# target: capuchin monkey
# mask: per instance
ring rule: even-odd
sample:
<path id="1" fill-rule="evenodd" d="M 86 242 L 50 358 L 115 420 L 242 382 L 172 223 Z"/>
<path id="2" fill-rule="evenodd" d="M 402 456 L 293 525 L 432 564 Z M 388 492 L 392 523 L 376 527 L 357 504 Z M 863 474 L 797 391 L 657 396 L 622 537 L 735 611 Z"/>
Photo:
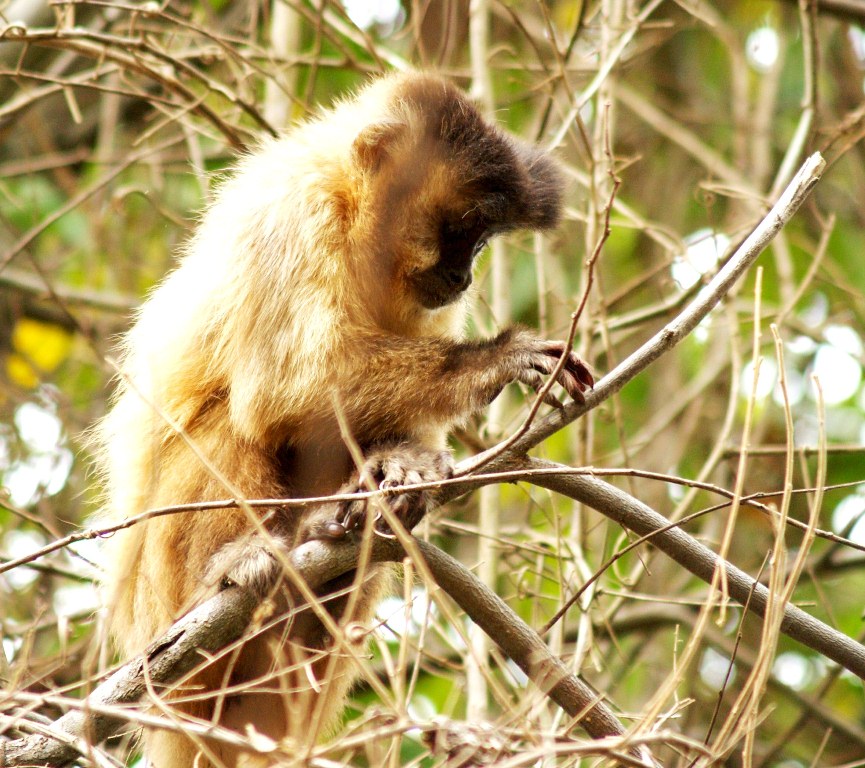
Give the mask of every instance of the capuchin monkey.
<path id="1" fill-rule="evenodd" d="M 557 381 L 573 399 L 594 383 L 586 366 L 564 343 L 542 340 L 526 329 L 511 328 L 483 341 L 463 339 L 466 298 L 476 257 L 492 236 L 517 229 L 547 230 L 559 222 L 563 182 L 548 155 L 507 135 L 485 120 L 463 92 L 439 77 L 411 72 L 380 78 L 349 99 L 243 157 L 222 184 L 175 268 L 150 295 L 122 343 L 118 388 L 111 410 L 94 434 L 111 517 L 118 521 L 157 507 L 231 498 L 258 499 L 313 496 L 447 478 L 453 469 L 445 444 L 448 428 L 488 405 L 510 381 L 539 389 L 566 353 Z M 220 661 L 210 664 L 160 705 L 179 717 L 308 744 L 334 724 L 354 677 L 353 664 L 311 610 L 289 612 L 294 602 L 277 556 L 310 539 L 351 537 L 365 526 L 366 501 L 298 509 L 229 508 L 168 515 L 148 520 L 112 537 L 107 582 L 112 634 L 125 655 L 139 654 L 183 613 L 230 582 L 280 602 L 288 616 Z M 145 736 L 145 752 L 154 768 L 256 765 L 251 758 L 218 742 L 169 731 L 154 731 Z M 346 596 L 323 603 L 336 622 L 369 623 L 388 580 L 389 566 L 375 565 L 363 582 L 349 618 Z M 401 525 L 409 531 L 424 516 L 428 494 L 408 492 L 385 499 Z M 350 442 L 365 456 L 359 472 L 351 459 Z M 375 520 L 369 529 L 388 534 L 385 520 Z"/>

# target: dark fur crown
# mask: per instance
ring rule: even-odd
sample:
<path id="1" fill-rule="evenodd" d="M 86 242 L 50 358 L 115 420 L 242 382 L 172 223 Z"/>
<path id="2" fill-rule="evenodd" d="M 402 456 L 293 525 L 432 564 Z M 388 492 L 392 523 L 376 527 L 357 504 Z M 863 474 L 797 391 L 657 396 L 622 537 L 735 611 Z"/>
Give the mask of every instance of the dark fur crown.
<path id="1" fill-rule="evenodd" d="M 413 74 L 404 76 L 395 89 L 394 97 L 397 102 L 403 102 L 424 119 L 428 136 L 440 145 L 465 181 L 466 190 L 483 202 L 484 214 L 489 222 L 500 230 L 517 228 L 546 229 L 556 226 L 560 220 L 564 184 L 562 175 L 552 158 L 544 151 L 511 137 L 483 118 L 477 108 L 463 92 L 447 81 L 432 75 Z"/>

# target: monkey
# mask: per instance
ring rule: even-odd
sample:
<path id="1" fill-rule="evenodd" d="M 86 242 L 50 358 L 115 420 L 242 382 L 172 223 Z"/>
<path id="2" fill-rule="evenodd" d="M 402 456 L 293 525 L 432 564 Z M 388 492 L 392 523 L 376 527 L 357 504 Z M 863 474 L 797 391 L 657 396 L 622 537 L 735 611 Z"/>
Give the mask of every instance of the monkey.
<path id="1" fill-rule="evenodd" d="M 412 72 L 386 75 L 243 156 L 222 181 L 175 266 L 144 302 L 119 346 L 117 391 L 93 438 L 110 518 L 121 520 L 153 508 L 227 498 L 258 499 L 324 496 L 374 485 L 384 488 L 449 478 L 453 464 L 445 445 L 449 428 L 487 406 L 511 381 L 539 389 L 565 355 L 556 381 L 577 400 L 594 383 L 588 367 L 564 342 L 543 340 L 525 328 L 511 327 L 488 339 L 465 339 L 464 328 L 475 262 L 490 238 L 518 229 L 550 230 L 562 217 L 563 177 L 551 155 L 504 132 L 486 119 L 459 88 L 435 74 Z M 307 510 L 228 508 L 160 516 L 115 534 L 110 542 L 105 581 L 111 632 L 122 653 L 139 654 L 184 612 L 229 582 L 251 589 L 263 600 L 284 585 L 278 556 L 306 541 L 358 535 L 367 526 L 367 502 L 351 501 Z M 322 621 L 307 609 L 249 640 L 232 658 L 204 669 L 187 689 L 166 700 L 174 712 L 244 733 L 250 727 L 274 739 L 317 739 L 338 718 L 354 676 L 350 659 L 334 658 L 333 641 Z M 254 765 L 238 750 L 168 730 L 145 734 L 145 752 L 154 768 Z M 387 566 L 376 565 L 362 584 L 350 618 L 344 598 L 325 603 L 335 622 L 369 623 L 389 579 Z M 397 521 L 408 531 L 423 517 L 431 499 L 427 493 L 406 491 L 386 500 Z M 350 441 L 364 455 L 361 467 L 354 466 Z M 387 522 L 374 520 L 373 531 L 387 534 Z"/>

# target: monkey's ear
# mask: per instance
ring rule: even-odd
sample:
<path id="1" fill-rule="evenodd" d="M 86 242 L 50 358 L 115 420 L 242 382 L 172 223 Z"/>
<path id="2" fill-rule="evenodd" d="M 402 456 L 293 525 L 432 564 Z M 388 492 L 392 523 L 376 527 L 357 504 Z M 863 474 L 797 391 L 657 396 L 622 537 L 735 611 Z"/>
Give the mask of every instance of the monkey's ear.
<path id="1" fill-rule="evenodd" d="M 396 120 L 383 120 L 367 126 L 361 131 L 354 141 L 352 147 L 352 154 L 355 164 L 361 169 L 373 172 L 377 171 L 383 162 L 390 154 L 404 132 L 406 128 L 405 124 Z"/>

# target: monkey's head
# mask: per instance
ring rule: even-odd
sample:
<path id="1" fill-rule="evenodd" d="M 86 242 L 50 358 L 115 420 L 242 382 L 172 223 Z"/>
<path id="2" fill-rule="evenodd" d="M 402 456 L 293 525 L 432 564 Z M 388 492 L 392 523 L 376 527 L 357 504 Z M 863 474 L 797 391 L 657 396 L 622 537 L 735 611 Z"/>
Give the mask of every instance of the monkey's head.
<path id="1" fill-rule="evenodd" d="M 380 260 L 390 272 L 393 288 L 400 294 L 407 292 L 425 310 L 435 310 L 457 302 L 471 284 L 474 260 L 492 236 L 517 229 L 547 230 L 558 223 L 561 213 L 563 182 L 558 168 L 547 154 L 507 135 L 485 119 L 464 93 L 443 79 L 426 74 L 401 74 L 381 81 L 360 96 L 378 101 L 386 116 L 363 128 L 352 145 L 352 159 L 365 181 L 368 203 L 364 218 Z"/>

